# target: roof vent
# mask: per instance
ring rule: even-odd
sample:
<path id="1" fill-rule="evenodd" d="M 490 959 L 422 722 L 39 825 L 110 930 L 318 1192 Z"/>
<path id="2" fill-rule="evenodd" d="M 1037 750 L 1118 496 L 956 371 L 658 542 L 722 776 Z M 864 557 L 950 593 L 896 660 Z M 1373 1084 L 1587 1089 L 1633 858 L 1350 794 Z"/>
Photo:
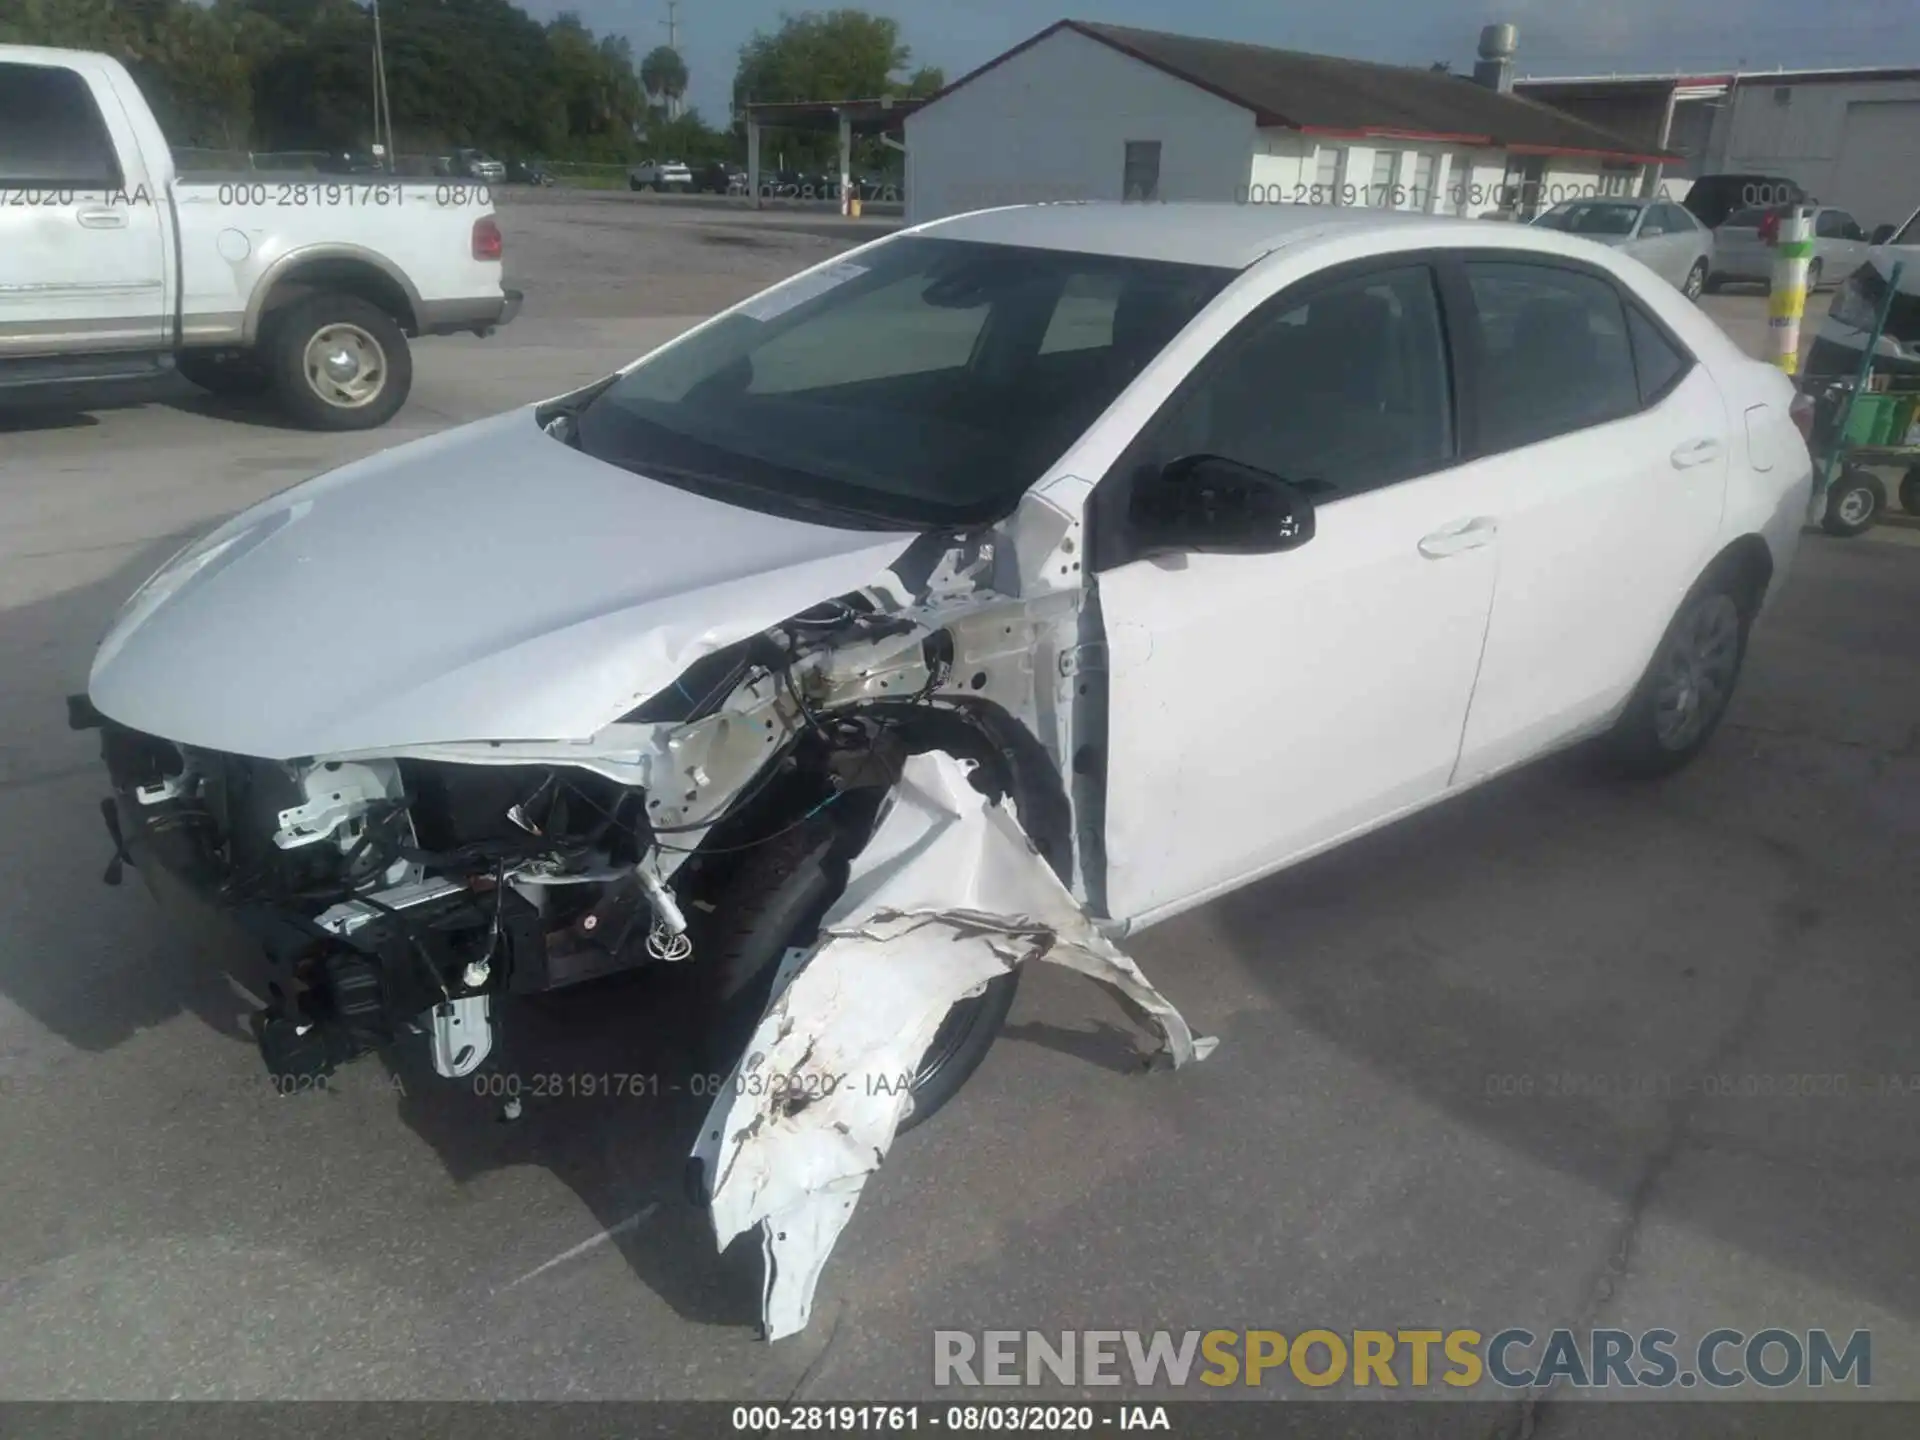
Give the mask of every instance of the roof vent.
<path id="1" fill-rule="evenodd" d="M 1513 79 L 1513 59 L 1517 46 L 1517 27 L 1509 22 L 1486 25 L 1480 33 L 1478 56 L 1473 75 L 1474 82 L 1501 93 L 1510 92 Z"/>

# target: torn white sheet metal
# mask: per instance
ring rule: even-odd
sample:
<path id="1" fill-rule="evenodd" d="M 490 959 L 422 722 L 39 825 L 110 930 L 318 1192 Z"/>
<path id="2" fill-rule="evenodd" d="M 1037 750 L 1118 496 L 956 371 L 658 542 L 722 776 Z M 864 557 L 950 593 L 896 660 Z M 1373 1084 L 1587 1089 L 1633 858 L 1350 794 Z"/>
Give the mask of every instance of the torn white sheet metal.
<path id="1" fill-rule="evenodd" d="M 758 1224 L 766 1263 L 762 1315 L 766 1338 L 779 1339 L 805 1328 L 819 1274 L 869 1175 L 879 1168 L 912 1103 L 906 1085 L 949 1009 L 995 977 L 1037 957 L 1068 966 L 1109 986 L 1159 1030 L 1163 1055 L 1177 1066 L 1210 1054 L 1216 1041 L 1196 1035 L 1130 959 L 1103 937 L 1031 845 L 1009 807 L 992 803 L 970 784 L 964 764 L 937 751 L 909 759 L 887 815 L 854 865 L 846 891 L 823 922 L 821 938 L 811 952 L 791 951 L 772 1003 L 736 1069 L 716 1100 L 694 1153 L 709 1180 L 711 1215 L 719 1247 Z"/>

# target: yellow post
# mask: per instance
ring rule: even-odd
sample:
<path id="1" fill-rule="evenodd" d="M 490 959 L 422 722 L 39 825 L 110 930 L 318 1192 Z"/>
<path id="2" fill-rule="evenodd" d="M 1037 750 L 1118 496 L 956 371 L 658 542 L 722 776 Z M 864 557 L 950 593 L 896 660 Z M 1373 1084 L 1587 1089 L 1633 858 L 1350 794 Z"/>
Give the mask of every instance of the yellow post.
<path id="1" fill-rule="evenodd" d="M 1769 317 L 1773 362 L 1789 375 L 1798 373 L 1801 322 L 1805 311 L 1807 274 L 1813 250 L 1812 210 L 1796 204 L 1780 217 L 1771 282 Z"/>

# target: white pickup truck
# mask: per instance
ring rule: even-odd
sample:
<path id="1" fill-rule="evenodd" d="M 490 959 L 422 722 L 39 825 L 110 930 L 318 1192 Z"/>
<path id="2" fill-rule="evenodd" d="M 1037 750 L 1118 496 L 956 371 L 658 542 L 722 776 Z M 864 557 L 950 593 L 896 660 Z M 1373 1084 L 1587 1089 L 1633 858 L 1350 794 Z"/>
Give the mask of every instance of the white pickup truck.
<path id="1" fill-rule="evenodd" d="M 486 184 L 456 180 L 405 181 L 385 175 L 279 176 L 263 173 L 184 178 L 144 97 L 119 61 L 91 52 L 0 45 L 0 393 L 36 386 L 131 379 L 175 370 L 199 386 L 226 395 L 273 394 L 292 419 L 317 429 L 348 430 L 381 426 L 403 405 L 413 379 L 408 337 L 463 332 L 487 335 L 517 313 L 521 295 L 502 287 L 502 239 Z"/>

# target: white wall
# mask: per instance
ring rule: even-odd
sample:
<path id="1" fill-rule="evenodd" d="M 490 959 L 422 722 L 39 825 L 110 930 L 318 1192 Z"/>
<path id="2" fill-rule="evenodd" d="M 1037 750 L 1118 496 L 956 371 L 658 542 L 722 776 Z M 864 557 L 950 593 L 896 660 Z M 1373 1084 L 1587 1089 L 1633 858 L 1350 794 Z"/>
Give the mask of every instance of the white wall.
<path id="1" fill-rule="evenodd" d="M 1701 173 L 1754 171 L 1794 179 L 1822 202 L 1847 208 L 1864 227 L 1901 220 L 1920 199 L 1920 170 L 1916 170 L 1916 142 L 1909 136 L 1920 136 L 1920 80 L 1868 81 L 1770 82 L 1766 76 L 1744 76 L 1717 117 L 1708 151 L 1712 161 Z M 1873 107 L 1871 115 L 1849 116 L 1853 106 Z M 1785 104 L 1775 93 L 1785 91 Z"/>
<path id="2" fill-rule="evenodd" d="M 1252 113 L 1072 31 L 1059 31 L 906 119 L 908 220 L 913 223 L 986 207 L 1044 199 L 1122 199 L 1125 141 L 1161 142 L 1159 199 L 1231 201 L 1246 195 L 1255 135 Z"/>

